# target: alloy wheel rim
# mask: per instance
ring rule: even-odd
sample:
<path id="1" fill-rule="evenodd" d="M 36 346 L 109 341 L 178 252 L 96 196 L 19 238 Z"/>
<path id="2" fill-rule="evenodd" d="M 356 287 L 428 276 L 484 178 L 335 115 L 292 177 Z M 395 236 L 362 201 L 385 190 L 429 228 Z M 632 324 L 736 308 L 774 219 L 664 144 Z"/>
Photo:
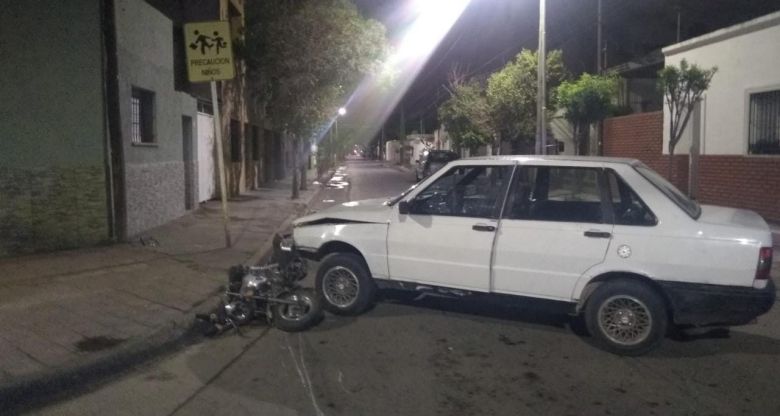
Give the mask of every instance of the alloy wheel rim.
<path id="1" fill-rule="evenodd" d="M 322 288 L 325 299 L 331 304 L 340 308 L 347 308 L 356 302 L 359 290 L 359 282 L 357 276 L 350 270 L 341 266 L 337 266 L 330 269 L 324 274 Z"/>
<path id="2" fill-rule="evenodd" d="M 598 324 L 605 336 L 617 344 L 624 346 L 634 346 L 644 341 L 648 338 L 653 324 L 652 317 L 648 307 L 637 298 L 625 295 L 616 295 L 603 302 L 598 311 Z"/>

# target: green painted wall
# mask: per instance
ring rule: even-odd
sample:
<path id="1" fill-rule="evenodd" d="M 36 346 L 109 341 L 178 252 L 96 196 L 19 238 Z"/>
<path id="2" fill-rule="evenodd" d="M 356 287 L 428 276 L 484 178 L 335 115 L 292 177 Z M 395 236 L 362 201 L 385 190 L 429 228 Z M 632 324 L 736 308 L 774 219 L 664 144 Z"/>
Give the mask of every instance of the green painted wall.
<path id="1" fill-rule="evenodd" d="M 20 253 L 67 248 L 98 243 L 108 238 L 106 183 L 104 164 L 104 116 L 100 0 L 74 0 L 52 2 L 47 0 L 4 2 L 0 20 L 3 36 L 0 46 L 0 151 L 0 256 Z"/>

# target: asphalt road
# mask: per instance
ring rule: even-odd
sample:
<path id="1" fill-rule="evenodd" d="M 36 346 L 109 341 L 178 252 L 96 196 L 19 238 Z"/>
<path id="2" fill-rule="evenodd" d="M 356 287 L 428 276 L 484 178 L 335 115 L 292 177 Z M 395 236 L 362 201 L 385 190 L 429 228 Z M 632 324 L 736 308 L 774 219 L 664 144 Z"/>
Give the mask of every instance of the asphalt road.
<path id="1" fill-rule="evenodd" d="M 592 347 L 587 337 L 575 334 L 567 317 L 536 312 L 522 305 L 494 305 L 481 300 L 460 301 L 440 299 L 417 300 L 397 293 L 386 293 L 374 308 L 358 318 L 328 316 L 319 326 L 301 334 L 289 334 L 260 325 L 246 328 L 242 336 L 226 334 L 216 339 L 209 339 L 131 371 L 98 387 L 94 391 L 38 411 L 44 415 L 318 415 L 779 415 L 780 398 L 777 381 L 780 370 L 780 307 L 760 319 L 758 324 L 666 340 L 658 350 L 639 358 L 618 357 Z M 349 186 L 329 188 L 315 209 L 346 200 L 395 194 L 412 184 L 412 175 L 374 162 L 353 161 L 348 164 Z"/>

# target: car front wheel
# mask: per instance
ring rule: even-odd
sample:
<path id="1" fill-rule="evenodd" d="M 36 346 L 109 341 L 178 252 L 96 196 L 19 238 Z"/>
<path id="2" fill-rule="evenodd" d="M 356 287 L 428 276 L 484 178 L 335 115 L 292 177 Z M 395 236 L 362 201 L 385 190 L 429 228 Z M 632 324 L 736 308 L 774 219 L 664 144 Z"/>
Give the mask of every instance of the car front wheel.
<path id="1" fill-rule="evenodd" d="M 619 355 L 636 356 L 646 353 L 658 346 L 665 336 L 668 324 L 668 315 L 664 300 L 653 288 L 641 282 L 621 279 L 602 283 L 587 301 L 585 312 L 585 319 L 588 331 L 600 348 Z"/>
<path id="2" fill-rule="evenodd" d="M 318 270 L 316 280 L 316 288 L 325 309 L 333 313 L 341 315 L 357 315 L 365 311 L 374 299 L 375 291 L 375 285 L 362 258 L 354 254 L 348 253 L 333 253 L 323 259 Z"/>

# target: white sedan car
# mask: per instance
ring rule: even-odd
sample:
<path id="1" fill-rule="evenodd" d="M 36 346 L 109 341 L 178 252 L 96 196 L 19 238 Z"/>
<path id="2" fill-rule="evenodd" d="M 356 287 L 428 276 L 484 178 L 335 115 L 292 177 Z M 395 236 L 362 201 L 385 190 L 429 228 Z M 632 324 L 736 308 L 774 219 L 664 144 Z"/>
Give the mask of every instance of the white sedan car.
<path id="1" fill-rule="evenodd" d="M 309 257 L 321 261 L 316 280 L 318 292 L 329 311 L 342 314 L 360 314 L 373 300 L 376 288 L 390 287 L 458 296 L 481 292 L 507 297 L 513 301 L 530 298 L 543 299 L 565 306 L 571 314 L 583 315 L 589 332 L 602 347 L 618 354 L 635 355 L 649 351 L 662 340 L 670 325 L 734 325 L 748 323 L 771 308 L 776 293 L 769 275 L 772 259 L 772 235 L 765 221 L 753 211 L 697 204 L 641 162 L 632 159 L 508 156 L 456 160 L 400 196 L 388 199 L 349 202 L 297 219 L 294 230 L 295 246 Z"/>

